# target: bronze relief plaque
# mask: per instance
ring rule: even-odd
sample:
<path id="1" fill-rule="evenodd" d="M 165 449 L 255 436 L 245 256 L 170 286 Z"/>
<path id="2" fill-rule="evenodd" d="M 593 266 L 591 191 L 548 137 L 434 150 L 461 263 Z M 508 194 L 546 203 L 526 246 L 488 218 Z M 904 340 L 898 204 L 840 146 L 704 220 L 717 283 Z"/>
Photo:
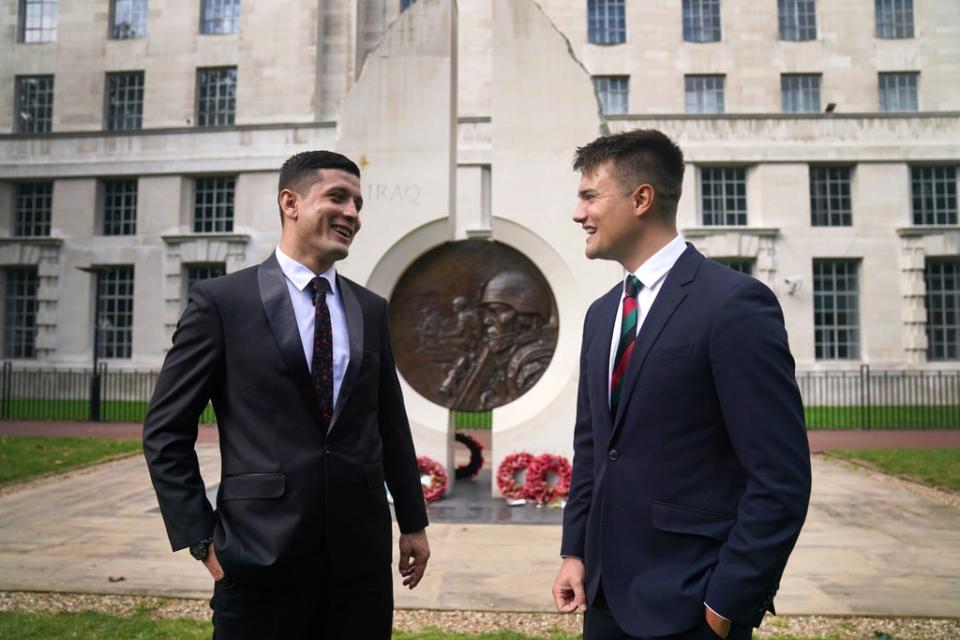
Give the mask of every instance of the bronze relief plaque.
<path id="1" fill-rule="evenodd" d="M 416 260 L 401 277 L 391 296 L 390 319 L 393 346 L 399 370 L 410 385 L 431 401 L 454 410 L 482 411 L 503 405 L 521 396 L 533 386 L 548 366 L 556 347 L 558 328 L 556 301 L 544 276 L 531 261 L 518 251 L 499 242 L 483 240 L 468 240 L 447 243 L 431 250 Z"/>

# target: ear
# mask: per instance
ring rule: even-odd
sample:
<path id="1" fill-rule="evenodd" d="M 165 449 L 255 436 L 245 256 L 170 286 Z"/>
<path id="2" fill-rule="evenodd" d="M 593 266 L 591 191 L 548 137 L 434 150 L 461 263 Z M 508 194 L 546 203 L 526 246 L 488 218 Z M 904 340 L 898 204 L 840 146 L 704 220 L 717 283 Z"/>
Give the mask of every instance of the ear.
<path id="1" fill-rule="evenodd" d="M 285 217 L 295 220 L 299 217 L 299 203 L 300 197 L 298 193 L 288 188 L 284 188 L 278 195 L 278 202 Z"/>
<path id="2" fill-rule="evenodd" d="M 655 198 L 655 191 L 651 184 L 644 183 L 635 188 L 631 195 L 635 215 L 642 216 L 652 209 Z"/>

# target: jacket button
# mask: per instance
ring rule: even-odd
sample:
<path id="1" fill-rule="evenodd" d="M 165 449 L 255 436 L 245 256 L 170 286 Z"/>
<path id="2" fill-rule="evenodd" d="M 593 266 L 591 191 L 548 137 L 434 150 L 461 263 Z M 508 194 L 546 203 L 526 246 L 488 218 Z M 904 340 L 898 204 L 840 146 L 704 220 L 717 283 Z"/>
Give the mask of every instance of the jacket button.
<path id="1" fill-rule="evenodd" d="M 608 453 L 608 458 L 609 460 L 614 461 L 618 460 L 620 456 L 619 452 L 615 449 L 611 449 Z"/>

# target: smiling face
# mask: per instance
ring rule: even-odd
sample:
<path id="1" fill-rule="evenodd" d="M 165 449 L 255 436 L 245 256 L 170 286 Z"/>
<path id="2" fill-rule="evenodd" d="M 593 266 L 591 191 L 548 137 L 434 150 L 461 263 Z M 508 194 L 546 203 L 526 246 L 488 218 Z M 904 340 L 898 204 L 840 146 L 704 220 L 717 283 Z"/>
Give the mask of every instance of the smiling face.
<path id="1" fill-rule="evenodd" d="M 279 193 L 279 202 L 284 215 L 281 245 L 283 252 L 318 274 L 324 272 L 335 262 L 347 257 L 351 243 L 361 225 L 359 214 L 363 204 L 359 177 L 339 169 L 319 169 L 313 182 L 308 179 L 302 181 L 301 193 L 292 188 L 284 189 Z"/>
<path id="2" fill-rule="evenodd" d="M 612 163 L 608 162 L 597 167 L 595 171 L 582 173 L 578 191 L 578 204 L 572 219 L 586 231 L 585 256 L 591 259 L 609 259 L 628 266 L 639 242 L 642 229 L 637 212 L 637 202 L 634 193 L 628 193 L 626 189 L 612 173 Z"/>

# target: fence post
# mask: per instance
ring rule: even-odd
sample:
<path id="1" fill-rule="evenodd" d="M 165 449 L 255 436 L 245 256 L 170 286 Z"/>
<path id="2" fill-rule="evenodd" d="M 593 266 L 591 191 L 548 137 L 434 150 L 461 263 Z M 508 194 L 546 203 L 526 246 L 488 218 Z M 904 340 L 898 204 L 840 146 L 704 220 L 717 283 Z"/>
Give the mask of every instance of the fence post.
<path id="1" fill-rule="evenodd" d="M 861 429 L 868 430 L 870 427 L 869 413 L 870 401 L 870 369 L 868 364 L 861 364 L 860 371 L 860 399 Z"/>
<path id="2" fill-rule="evenodd" d="M 2 411 L 2 419 L 10 419 L 10 386 L 12 374 L 12 364 L 8 361 L 4 361 L 2 369 L 2 385 L 0 385 L 2 389 L 2 407 L 0 407 L 0 411 Z"/>

